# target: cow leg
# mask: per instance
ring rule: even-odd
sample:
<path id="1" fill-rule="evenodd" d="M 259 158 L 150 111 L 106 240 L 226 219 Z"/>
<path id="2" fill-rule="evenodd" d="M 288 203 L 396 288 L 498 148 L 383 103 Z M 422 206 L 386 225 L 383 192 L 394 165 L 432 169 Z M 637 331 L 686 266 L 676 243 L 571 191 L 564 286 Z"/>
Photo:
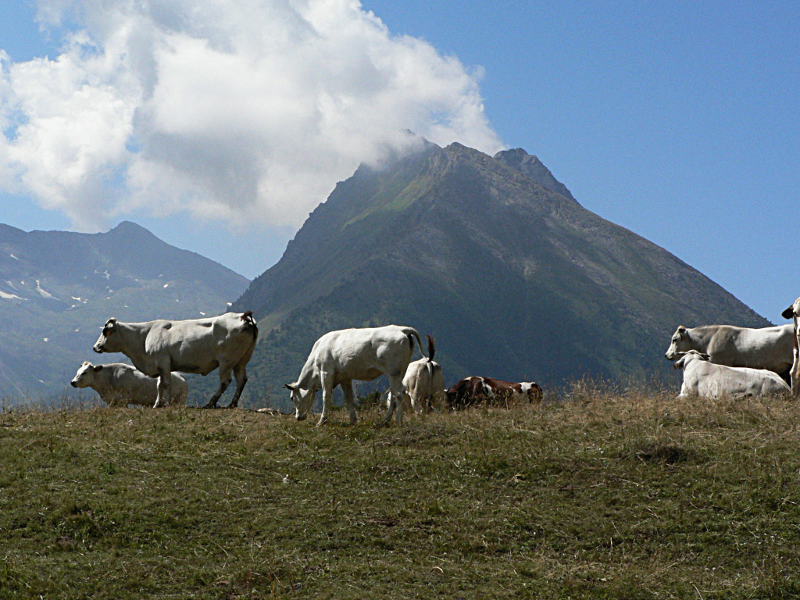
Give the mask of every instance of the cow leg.
<path id="1" fill-rule="evenodd" d="M 405 391 L 402 381 L 402 375 L 389 376 L 390 384 L 389 398 L 387 411 L 381 425 L 388 425 L 395 409 L 397 410 L 397 425 L 402 424 L 403 410 L 403 399 Z"/>
<path id="2" fill-rule="evenodd" d="M 161 370 L 158 377 L 157 388 L 157 398 L 152 408 L 158 408 L 162 406 L 168 406 L 171 401 L 171 391 L 170 387 L 171 379 L 171 372 L 167 370 L 168 371 Z"/>
<path id="3" fill-rule="evenodd" d="M 402 399 L 403 407 L 409 406 L 411 411 L 420 415 L 424 408 L 425 400 L 420 393 L 420 389 L 423 387 L 418 380 L 412 383 L 411 389 L 404 388 Z"/>
<path id="4" fill-rule="evenodd" d="M 220 384 L 218 389 L 214 394 L 209 401 L 203 408 L 216 408 L 218 401 L 229 385 L 231 381 L 231 372 L 230 368 L 225 368 L 227 369 L 220 368 L 219 376 L 220 378 Z"/>
<path id="5" fill-rule="evenodd" d="M 406 404 L 406 400 L 408 400 L 408 405 L 413 412 L 419 415 L 423 412 L 428 401 L 427 398 L 420 397 L 418 390 L 414 390 L 414 395 L 409 394 L 408 391 L 404 391 L 403 400 L 404 407 Z"/>
<path id="6" fill-rule="evenodd" d="M 234 369 L 234 374 L 237 384 L 236 390 L 228 408 L 235 408 L 238 406 L 238 402 L 242 392 L 248 380 L 246 372 L 246 364 L 239 364 Z"/>
<path id="7" fill-rule="evenodd" d="M 379 426 L 384 426 L 388 425 L 394 412 L 396 402 L 396 398 L 391 390 L 387 390 L 386 394 L 387 394 L 386 406 L 387 410 Z"/>
<path id="8" fill-rule="evenodd" d="M 350 420 L 350 425 L 355 425 L 357 421 L 357 416 L 355 398 L 352 381 L 348 382 L 344 382 L 340 384 L 344 394 L 345 402 L 347 408 L 349 412 Z"/>
<path id="9" fill-rule="evenodd" d="M 316 426 L 320 426 L 328 422 L 328 407 L 333 398 L 333 393 L 334 387 L 330 378 L 325 377 L 323 373 L 321 378 L 322 382 L 322 413 Z"/>
<path id="10" fill-rule="evenodd" d="M 798 317 L 794 316 L 793 358 L 793 362 L 790 371 L 791 390 L 794 397 L 800 396 L 800 346 L 800 332 L 798 329 Z"/>

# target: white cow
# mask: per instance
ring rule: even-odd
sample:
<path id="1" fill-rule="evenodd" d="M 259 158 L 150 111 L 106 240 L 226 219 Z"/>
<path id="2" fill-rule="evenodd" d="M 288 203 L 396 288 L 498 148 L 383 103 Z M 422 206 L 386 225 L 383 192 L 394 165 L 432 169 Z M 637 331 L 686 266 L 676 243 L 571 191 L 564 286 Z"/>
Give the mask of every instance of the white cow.
<path id="1" fill-rule="evenodd" d="M 683 382 L 678 398 L 697 397 L 715 399 L 723 397 L 735 398 L 788 395 L 791 390 L 785 381 L 773 371 L 743 367 L 732 367 L 709 362 L 709 355 L 693 350 L 679 354 L 679 359 L 674 363 L 675 369 L 683 369 Z"/>
<path id="2" fill-rule="evenodd" d="M 679 326 L 672 336 L 670 345 L 665 354 L 666 358 L 672 361 L 676 360 L 681 353 L 693 350 L 710 355 L 711 362 L 734 367 L 746 367 L 769 370 L 779 374 L 788 382 L 792 359 L 793 327 L 789 325 L 760 328 L 748 328 L 725 325 L 709 325 L 692 328 Z"/>
<path id="3" fill-rule="evenodd" d="M 433 360 L 436 348 L 434 339 L 428 334 L 428 356 L 409 363 L 402 383 L 413 410 L 418 413 L 424 410 L 429 411 L 435 406 L 443 406 L 446 392 L 445 387 L 444 374 L 441 365 Z"/>
<path id="4" fill-rule="evenodd" d="M 798 318 L 800 318 L 800 298 L 797 298 L 792 304 L 781 313 L 784 318 L 793 318 L 792 331 L 793 329 L 792 349 L 793 359 L 790 371 L 790 377 L 792 392 L 794 396 L 800 395 L 800 331 L 798 327 Z"/>
<path id="5" fill-rule="evenodd" d="M 327 332 L 315 342 L 297 380 L 285 386 L 291 390 L 291 398 L 296 410 L 295 415 L 298 420 L 304 420 L 313 405 L 317 391 L 322 390 L 323 407 L 318 426 L 326 422 L 334 388 L 338 385 L 342 388 L 352 424 L 357 420 L 354 392 L 352 385 L 353 380 L 370 381 L 384 374 L 389 378 L 390 386 L 389 402 L 383 424 L 388 424 L 396 406 L 398 425 L 402 422 L 403 377 L 413 354 L 414 338 L 424 356 L 419 333 L 412 327 L 389 325 L 383 327 L 346 329 Z"/>
<path id="6" fill-rule="evenodd" d="M 443 407 L 446 394 L 445 381 L 443 370 L 439 363 L 424 358 L 410 363 L 403 380 L 403 385 L 410 402 L 411 408 L 418 413 L 424 411 L 429 412 L 435 407 Z"/>
<path id="7" fill-rule="evenodd" d="M 135 367 L 150 377 L 158 377 L 157 393 L 154 408 L 170 402 L 170 372 L 177 371 L 206 375 L 219 366 L 220 386 L 205 407 L 213 408 L 230 383 L 232 371 L 236 378 L 237 388 L 229 407 L 236 407 L 240 396 L 247 381 L 246 366 L 255 348 L 258 330 L 251 312 L 239 313 L 227 313 L 214 317 L 179 321 L 160 320 L 138 323 L 121 322 L 114 318 L 108 319 L 93 349 L 97 352 L 121 352 L 131 359 Z"/>
<path id="8" fill-rule="evenodd" d="M 110 406 L 119 406 L 123 407 L 129 404 L 133 404 L 149 406 L 153 405 L 157 395 L 157 385 L 156 380 L 144 374 L 130 365 L 122 363 L 113 363 L 101 365 L 94 365 L 90 362 L 83 362 L 71 382 L 72 387 L 83 388 L 90 387 L 97 391 L 103 401 Z M 188 395 L 188 386 L 184 378 L 176 373 L 171 373 L 171 405 L 185 405 Z"/>

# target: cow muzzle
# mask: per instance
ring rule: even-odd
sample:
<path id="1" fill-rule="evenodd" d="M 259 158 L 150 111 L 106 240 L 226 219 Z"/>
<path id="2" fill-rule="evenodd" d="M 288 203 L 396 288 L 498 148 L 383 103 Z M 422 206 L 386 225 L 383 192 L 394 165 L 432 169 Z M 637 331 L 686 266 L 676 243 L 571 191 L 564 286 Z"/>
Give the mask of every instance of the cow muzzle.
<path id="1" fill-rule="evenodd" d="M 71 386 L 74 387 L 78 387 L 78 385 L 76 381 L 74 380 L 73 379 L 70 383 Z"/>
<path id="2" fill-rule="evenodd" d="M 103 353 L 104 351 L 103 346 L 99 344 L 95 344 L 93 347 L 93 351 L 97 353 Z"/>

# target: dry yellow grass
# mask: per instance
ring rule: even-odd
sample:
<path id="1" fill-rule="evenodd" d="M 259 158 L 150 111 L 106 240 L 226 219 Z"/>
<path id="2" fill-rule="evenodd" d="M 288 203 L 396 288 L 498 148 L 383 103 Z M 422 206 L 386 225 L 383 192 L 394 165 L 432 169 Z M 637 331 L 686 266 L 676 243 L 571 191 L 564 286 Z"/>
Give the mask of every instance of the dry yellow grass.
<path id="1" fill-rule="evenodd" d="M 564 402 L 413 417 L 403 427 L 375 428 L 380 413 L 367 409 L 355 428 L 337 411 L 328 427 L 245 411 L 101 409 L 0 414 L 0 533 L 0 598 L 256 598 L 279 597 L 352 598 L 787 598 L 800 596 L 798 405 L 787 401 L 679 401 L 661 393 L 605 391 L 579 384 Z"/>

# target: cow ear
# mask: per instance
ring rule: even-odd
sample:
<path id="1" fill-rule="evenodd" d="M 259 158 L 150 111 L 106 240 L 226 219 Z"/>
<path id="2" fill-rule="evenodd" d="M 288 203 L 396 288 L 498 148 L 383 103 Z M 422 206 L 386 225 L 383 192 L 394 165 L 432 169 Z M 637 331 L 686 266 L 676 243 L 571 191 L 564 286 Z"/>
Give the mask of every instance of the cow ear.
<path id="1" fill-rule="evenodd" d="M 101 365 L 96 365 L 98 366 L 94 366 L 93 369 L 96 372 L 102 370 L 103 366 Z"/>
<path id="2" fill-rule="evenodd" d="M 284 387 L 292 391 L 296 391 L 298 388 L 297 384 L 290 384 L 286 383 L 288 384 L 284 384 Z"/>
<path id="3" fill-rule="evenodd" d="M 793 317 L 794 316 L 793 307 L 795 305 L 791 305 L 787 308 L 781 313 L 782 317 L 788 319 Z"/>
<path id="4" fill-rule="evenodd" d="M 84 361 L 82 364 L 82 366 L 85 366 L 90 365 L 92 364 L 88 361 Z"/>

